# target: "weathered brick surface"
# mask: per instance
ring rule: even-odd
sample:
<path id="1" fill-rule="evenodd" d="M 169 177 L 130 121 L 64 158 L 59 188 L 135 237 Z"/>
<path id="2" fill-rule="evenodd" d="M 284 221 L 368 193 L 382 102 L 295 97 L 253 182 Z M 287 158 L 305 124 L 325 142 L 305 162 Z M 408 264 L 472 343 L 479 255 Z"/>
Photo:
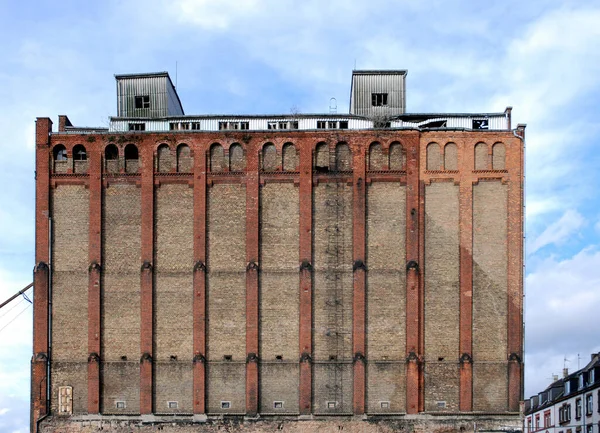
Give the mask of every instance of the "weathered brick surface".
<path id="1" fill-rule="evenodd" d="M 489 169 L 489 164 L 488 145 L 485 143 L 478 143 L 475 147 L 475 170 L 485 170 Z"/>
<path id="2" fill-rule="evenodd" d="M 227 162 L 225 159 L 224 151 L 222 146 L 218 144 L 213 144 L 210 148 L 209 154 L 210 156 L 210 165 L 209 167 L 211 172 L 220 172 L 225 170 L 228 166 Z"/>
<path id="3" fill-rule="evenodd" d="M 52 385 L 51 406 L 56 408 L 58 395 L 58 386 L 73 386 L 74 409 L 75 413 L 87 412 L 87 375 L 82 373 L 87 371 L 87 307 L 88 285 L 87 270 L 89 218 L 89 192 L 82 186 L 61 185 L 52 191 L 53 228 L 52 239 L 52 307 L 53 313 L 52 332 L 53 346 Z M 69 374 L 69 365 L 73 370 L 73 375 Z"/>
<path id="4" fill-rule="evenodd" d="M 425 381 L 425 411 L 443 412 L 444 411 L 455 412 L 459 410 L 459 364 L 456 359 L 440 362 L 430 360 L 425 363 L 425 369 L 424 373 Z M 445 408 L 438 406 L 438 402 L 445 402 Z"/>
<path id="5" fill-rule="evenodd" d="M 318 414 L 351 414 L 353 411 L 353 366 L 351 362 L 347 362 L 343 363 L 339 361 L 335 362 L 326 362 L 318 363 L 313 366 L 314 381 L 313 384 L 314 389 L 313 398 L 313 413 Z M 328 402 L 337 403 L 334 408 L 328 407 Z"/>
<path id="6" fill-rule="evenodd" d="M 436 143 L 431 143 L 427 145 L 427 151 L 426 170 L 440 170 L 441 166 L 442 158 L 440 146 Z"/>
<path id="7" fill-rule="evenodd" d="M 243 171 L 246 167 L 246 161 L 243 148 L 238 144 L 234 144 L 229 148 L 230 168 L 231 171 Z"/>
<path id="8" fill-rule="evenodd" d="M 293 143 L 286 143 L 283 147 L 283 171 L 297 171 L 299 163 L 299 158 L 297 150 Z"/>
<path id="9" fill-rule="evenodd" d="M 366 221 L 367 241 L 367 330 L 367 412 L 372 413 L 405 412 L 405 368 L 404 364 L 405 352 L 405 313 L 406 279 L 405 262 L 406 204 L 406 187 L 397 183 L 373 183 L 367 189 L 367 217 Z M 389 409 L 381 409 L 381 400 L 390 402 Z M 385 363 L 385 361 L 400 363 L 396 364 Z M 379 160 L 378 164 L 385 163 Z"/>
<path id="10" fill-rule="evenodd" d="M 298 348 L 299 318 L 298 314 L 299 304 L 298 286 L 299 282 L 299 204 L 298 187 L 289 183 L 270 183 L 261 188 L 261 236 L 260 313 L 260 355 L 262 360 L 273 361 L 279 354 L 286 361 L 297 361 L 300 357 Z"/>
<path id="11" fill-rule="evenodd" d="M 103 205 L 104 205 L 102 234 L 103 254 L 102 340 L 102 359 L 104 363 L 102 370 L 103 398 L 101 410 L 116 413 L 115 400 L 126 400 L 126 413 L 139 413 L 139 371 L 140 349 L 140 282 L 141 214 L 141 197 L 139 188 L 130 184 L 111 184 L 104 192 Z M 121 358 L 126 356 L 126 361 Z"/>
<path id="12" fill-rule="evenodd" d="M 155 368 L 155 401 L 156 411 L 163 413 L 192 412 L 192 400 L 191 385 L 192 381 L 193 331 L 192 301 L 193 297 L 193 191 L 187 184 L 162 185 L 156 189 L 155 239 L 155 261 L 154 358 L 158 364 Z M 178 409 L 168 409 L 167 401 L 178 401 Z"/>
<path id="13" fill-rule="evenodd" d="M 87 173 L 88 169 L 88 161 L 86 160 L 82 161 L 76 160 L 78 161 L 74 161 L 74 173 L 83 174 L 83 173 Z"/>
<path id="14" fill-rule="evenodd" d="M 504 143 L 497 143 L 493 145 L 492 152 L 492 168 L 495 170 L 504 170 L 506 166 L 506 148 Z"/>
<path id="15" fill-rule="evenodd" d="M 193 168 L 193 158 L 191 155 L 191 150 L 189 146 L 185 144 L 180 144 L 177 148 L 177 172 L 187 173 L 191 172 Z"/>
<path id="16" fill-rule="evenodd" d="M 212 414 L 246 414 L 245 380 L 246 366 L 245 361 L 222 361 L 208 362 L 207 367 L 207 413 Z M 221 402 L 230 401 L 230 409 L 222 409 Z"/>
<path id="17" fill-rule="evenodd" d="M 487 410 L 502 411 L 507 409 L 507 375 L 506 371 L 507 347 L 507 330 L 506 326 L 507 304 L 507 186 L 499 182 L 483 181 L 473 187 L 473 310 L 473 357 L 475 362 L 473 375 L 474 403 L 474 410 Z"/>
<path id="18" fill-rule="evenodd" d="M 264 362 L 260 365 L 260 402 L 259 411 L 262 413 L 269 413 L 278 414 L 289 413 L 298 414 L 299 388 L 299 365 L 296 359 L 280 362 L 271 360 Z M 283 402 L 283 408 L 274 408 L 274 401 L 279 401 Z"/>
<path id="19" fill-rule="evenodd" d="M 395 142 L 390 144 L 389 151 L 389 166 L 390 170 L 404 170 L 406 166 L 406 155 L 400 143 Z"/>
<path id="20" fill-rule="evenodd" d="M 457 147 L 455 143 L 449 143 L 444 146 L 444 170 L 458 170 L 457 153 Z"/>
<path id="21" fill-rule="evenodd" d="M 265 144 L 262 149 L 261 158 L 261 166 L 262 170 L 267 171 L 272 171 L 276 170 L 279 165 L 279 156 L 277 152 L 276 147 L 272 144 Z"/>
<path id="22" fill-rule="evenodd" d="M 346 144 L 337 144 L 335 151 L 335 157 L 336 161 L 335 165 L 335 169 L 339 171 L 346 171 L 352 169 L 352 155 L 349 146 Z"/>
<path id="23" fill-rule="evenodd" d="M 323 183 L 315 187 L 313 196 L 314 246 L 314 360 L 329 360 L 330 356 L 336 356 L 338 360 L 352 359 L 352 308 L 353 284 L 352 261 L 352 188 L 343 183 Z"/>
<path id="24" fill-rule="evenodd" d="M 507 255 L 506 242 L 507 220 L 507 187 L 499 182 L 484 181 L 473 187 L 474 228 L 473 247 L 473 346 L 474 358 L 475 362 L 488 361 L 506 361 L 507 357 L 506 347 L 507 343 L 506 317 L 507 311 Z"/>
<path id="25" fill-rule="evenodd" d="M 207 335 L 208 347 L 207 354 L 210 361 L 222 360 L 224 355 L 231 355 L 234 361 L 246 361 L 246 307 L 245 303 L 246 283 L 246 254 L 245 247 L 246 233 L 245 208 L 244 204 L 246 199 L 244 186 L 228 184 L 214 184 L 208 191 L 208 219 L 207 223 L 208 241 L 207 278 L 208 320 Z"/>
<path id="26" fill-rule="evenodd" d="M 380 170 L 384 169 L 387 165 L 387 159 L 383 152 L 381 144 L 377 142 L 375 142 L 370 145 L 369 149 L 368 160 L 368 170 Z"/>
<path id="27" fill-rule="evenodd" d="M 169 146 L 165 144 L 161 144 L 157 150 L 157 154 L 155 171 L 163 173 L 171 172 L 174 166 L 174 151 Z"/>
<path id="28" fill-rule="evenodd" d="M 426 213 L 425 218 L 425 355 L 426 362 L 425 379 L 425 410 L 438 410 L 436 401 L 446 401 L 446 410 L 458 410 L 458 383 L 459 333 L 459 187 L 450 182 L 435 182 L 425 188 Z M 446 364 L 429 364 L 442 362 Z"/>

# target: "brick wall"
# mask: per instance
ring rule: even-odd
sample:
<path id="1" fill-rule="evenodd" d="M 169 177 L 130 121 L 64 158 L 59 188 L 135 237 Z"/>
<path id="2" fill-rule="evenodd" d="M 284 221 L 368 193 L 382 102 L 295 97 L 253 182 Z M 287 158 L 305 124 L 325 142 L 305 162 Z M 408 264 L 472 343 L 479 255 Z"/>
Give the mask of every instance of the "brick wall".
<path id="1" fill-rule="evenodd" d="M 262 364 L 260 368 L 261 412 L 287 412 L 298 413 L 298 400 L 299 318 L 298 314 L 299 304 L 299 202 L 298 187 L 291 183 L 267 183 L 261 190 L 261 235 L 260 312 L 260 356 L 262 361 L 268 363 L 279 361 L 276 357 L 281 356 L 281 361 L 274 364 Z M 286 401 L 283 409 L 273 410 L 273 401 Z"/>
<path id="2" fill-rule="evenodd" d="M 52 388 L 51 407 L 56 410 L 59 386 L 73 386 L 73 413 L 87 413 L 87 295 L 88 285 L 87 270 L 88 266 L 89 192 L 83 185 L 61 185 L 52 191 L 52 213 L 53 217 L 52 248 L 52 306 L 54 319 L 52 323 L 52 354 L 54 362 L 52 366 Z"/>
<path id="3" fill-rule="evenodd" d="M 140 322 L 141 212 L 141 197 L 140 190 L 136 185 L 114 183 L 105 188 L 103 202 L 104 206 L 102 222 L 103 268 L 103 292 L 101 312 L 102 336 L 103 382 L 101 410 L 105 413 L 139 413 Z M 126 401 L 126 409 L 117 411 L 115 404 L 116 399 Z"/>
<path id="4" fill-rule="evenodd" d="M 246 307 L 245 303 L 246 283 L 246 253 L 245 249 L 246 233 L 246 197 L 245 186 L 233 184 L 216 184 L 208 189 L 207 220 L 207 248 L 208 252 L 207 265 L 207 304 L 208 324 L 207 328 L 208 390 L 208 402 L 207 411 L 211 413 L 231 412 L 245 413 Z M 221 401 L 231 401 L 231 409 L 221 410 Z M 231 361 L 224 360 L 225 355 L 233 357 Z"/>
<path id="5" fill-rule="evenodd" d="M 507 330 L 506 326 L 507 304 L 507 186 L 497 181 L 480 181 L 473 189 L 473 328 L 474 388 L 474 410 L 487 410 L 502 411 L 507 410 Z"/>
<path id="6" fill-rule="evenodd" d="M 192 412 L 192 369 L 193 349 L 192 345 L 193 325 L 192 307 L 193 293 L 192 287 L 193 279 L 193 190 L 186 184 L 166 184 L 157 188 L 155 194 L 156 205 L 155 220 L 155 230 L 154 291 L 155 295 L 154 324 L 154 359 L 157 364 L 155 370 L 155 411 L 162 413 Z M 167 401 L 178 401 L 178 409 L 168 409 Z"/>
<path id="7" fill-rule="evenodd" d="M 452 182 L 434 182 L 425 188 L 425 303 L 425 410 L 431 411 L 444 410 L 457 411 L 458 407 L 459 309 L 459 187 Z M 437 401 L 446 401 L 446 409 L 438 407 Z"/>
<path id="8" fill-rule="evenodd" d="M 366 221 L 367 241 L 367 263 L 368 267 L 367 282 L 367 409 L 368 413 L 405 412 L 405 312 L 406 282 L 405 259 L 406 205 L 406 187 L 398 183 L 384 182 L 375 182 L 367 189 L 367 217 Z M 382 407 L 381 402 L 389 402 L 389 408 Z M 380 169 L 383 161 L 376 162 Z"/>

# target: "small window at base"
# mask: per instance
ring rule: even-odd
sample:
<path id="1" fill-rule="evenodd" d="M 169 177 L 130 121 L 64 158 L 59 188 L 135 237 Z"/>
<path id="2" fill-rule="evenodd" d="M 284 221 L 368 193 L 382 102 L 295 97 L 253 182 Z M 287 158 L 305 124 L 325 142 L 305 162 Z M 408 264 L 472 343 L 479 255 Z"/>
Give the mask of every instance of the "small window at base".
<path id="1" fill-rule="evenodd" d="M 274 401 L 273 404 L 273 408 L 276 409 L 283 409 L 284 407 L 284 402 L 282 401 Z"/>
<path id="2" fill-rule="evenodd" d="M 178 402 L 176 401 L 168 401 L 167 404 L 169 409 L 177 409 L 178 407 Z"/>
<path id="3" fill-rule="evenodd" d="M 116 408 L 119 409 L 125 409 L 126 407 L 126 402 L 124 401 L 116 401 L 115 404 Z"/>
<path id="4" fill-rule="evenodd" d="M 380 408 L 383 409 L 389 409 L 390 407 L 390 402 L 388 401 L 384 401 L 380 402 Z"/>
<path id="5" fill-rule="evenodd" d="M 229 401 L 221 401 L 221 409 L 230 409 L 231 407 L 231 402 Z"/>

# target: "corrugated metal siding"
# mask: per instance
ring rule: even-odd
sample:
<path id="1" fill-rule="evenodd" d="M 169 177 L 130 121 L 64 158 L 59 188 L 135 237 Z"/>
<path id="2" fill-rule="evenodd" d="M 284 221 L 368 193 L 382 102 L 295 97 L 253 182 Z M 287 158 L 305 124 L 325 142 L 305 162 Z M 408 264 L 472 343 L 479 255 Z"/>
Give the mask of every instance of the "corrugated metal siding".
<path id="1" fill-rule="evenodd" d="M 353 76 L 352 91 L 350 106 L 350 112 L 357 115 L 369 117 L 395 115 L 404 114 L 406 107 L 404 87 L 405 75 L 397 74 L 377 74 L 369 75 L 358 74 Z M 372 106 L 372 93 L 388 93 L 388 106 Z"/>
<path id="2" fill-rule="evenodd" d="M 179 116 L 184 114 L 183 109 L 181 105 L 178 97 L 176 91 L 168 79 L 165 79 L 166 83 L 167 94 L 168 100 L 168 111 L 167 115 L 172 116 Z"/>
<path id="3" fill-rule="evenodd" d="M 156 77 L 153 76 L 149 77 L 122 78 L 117 80 L 118 117 L 163 117 L 168 115 L 167 77 L 161 76 Z M 135 108 L 135 96 L 142 96 L 145 95 L 150 95 L 150 108 Z"/>
<path id="4" fill-rule="evenodd" d="M 111 119 L 109 130 L 116 132 L 128 132 L 130 123 L 145 123 L 145 131 L 169 131 L 171 122 L 190 124 L 189 130 L 193 131 L 191 123 L 200 123 L 199 131 L 219 131 L 219 122 L 248 122 L 250 131 L 268 130 L 268 122 L 287 122 L 297 120 L 299 130 L 316 130 L 318 121 L 333 122 L 348 121 L 348 130 L 360 130 L 373 128 L 373 121 L 369 119 L 334 117 L 327 117 L 312 117 L 295 119 L 291 118 L 238 118 L 190 117 L 175 119 L 150 120 L 146 119 Z M 391 122 L 391 128 L 426 128 L 431 122 L 446 121 L 446 128 L 473 129 L 473 119 L 480 119 L 487 118 L 489 122 L 488 129 L 493 130 L 507 130 L 508 124 L 506 117 L 502 115 L 477 117 L 467 116 L 456 117 L 458 116 L 432 118 L 419 122 L 411 122 L 398 119 Z"/>

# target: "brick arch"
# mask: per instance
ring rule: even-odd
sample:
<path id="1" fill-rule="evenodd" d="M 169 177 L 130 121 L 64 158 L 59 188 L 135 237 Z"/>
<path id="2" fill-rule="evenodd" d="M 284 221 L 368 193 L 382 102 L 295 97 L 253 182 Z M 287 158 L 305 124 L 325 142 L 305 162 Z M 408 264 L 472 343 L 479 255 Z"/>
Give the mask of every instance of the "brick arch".
<path id="1" fill-rule="evenodd" d="M 389 170 L 406 170 L 406 150 L 400 141 L 395 141 L 390 143 L 388 152 L 389 162 Z"/>
<path id="2" fill-rule="evenodd" d="M 277 148 L 274 143 L 270 142 L 266 142 L 261 146 L 260 157 L 260 166 L 263 171 L 276 171 L 279 167 L 279 161 L 278 152 Z"/>
<path id="3" fill-rule="evenodd" d="M 368 150 L 368 170 L 381 170 L 385 169 L 387 165 L 385 159 L 383 151 L 383 147 L 381 143 L 377 141 L 370 143 Z"/>
<path id="4" fill-rule="evenodd" d="M 440 170 L 442 162 L 441 157 L 441 152 L 439 144 L 435 142 L 432 142 L 427 145 L 426 152 L 426 170 Z"/>
<path id="5" fill-rule="evenodd" d="M 128 143 L 124 149 L 125 171 L 128 173 L 137 173 L 139 169 L 139 159 L 140 159 L 138 147 L 132 143 Z"/>
<path id="6" fill-rule="evenodd" d="M 299 164 L 298 150 L 297 150 L 295 145 L 291 142 L 286 142 L 282 147 L 282 167 L 284 171 L 297 171 Z"/>
<path id="7" fill-rule="evenodd" d="M 323 141 L 322 141 L 315 144 L 314 151 L 313 164 L 316 170 L 320 170 L 327 171 L 329 170 L 330 160 L 330 153 L 329 144 Z"/>
<path id="8" fill-rule="evenodd" d="M 489 170 L 489 159 L 488 146 L 485 142 L 480 142 L 475 145 L 474 150 L 474 170 Z"/>
<path id="9" fill-rule="evenodd" d="M 352 170 L 352 151 L 349 146 L 347 142 L 337 142 L 335 149 L 335 167 L 336 171 L 348 171 Z"/>
<path id="10" fill-rule="evenodd" d="M 506 148 L 503 142 L 498 142 L 493 145 L 492 150 L 492 170 L 504 170 L 506 167 Z"/>
<path id="11" fill-rule="evenodd" d="M 169 145 L 165 143 L 163 143 L 158 146 L 156 154 L 156 171 L 160 173 L 166 173 L 171 171 L 173 166 L 173 157 L 171 149 Z"/>
<path id="12" fill-rule="evenodd" d="M 230 171 L 235 172 L 244 171 L 246 167 L 245 149 L 240 143 L 234 142 L 229 145 L 229 163 Z"/>
<path id="13" fill-rule="evenodd" d="M 452 142 L 448 142 L 444 147 L 444 170 L 458 170 L 458 151 L 456 143 Z"/>
<path id="14" fill-rule="evenodd" d="M 215 142 L 210 145 L 208 151 L 209 155 L 210 169 L 211 172 L 220 172 L 225 171 L 227 166 L 224 155 L 224 150 L 223 146 L 219 143 Z"/>
<path id="15" fill-rule="evenodd" d="M 193 159 L 191 149 L 186 143 L 180 143 L 176 149 L 176 158 L 177 164 L 176 168 L 177 172 L 188 173 L 192 171 L 193 167 Z"/>

